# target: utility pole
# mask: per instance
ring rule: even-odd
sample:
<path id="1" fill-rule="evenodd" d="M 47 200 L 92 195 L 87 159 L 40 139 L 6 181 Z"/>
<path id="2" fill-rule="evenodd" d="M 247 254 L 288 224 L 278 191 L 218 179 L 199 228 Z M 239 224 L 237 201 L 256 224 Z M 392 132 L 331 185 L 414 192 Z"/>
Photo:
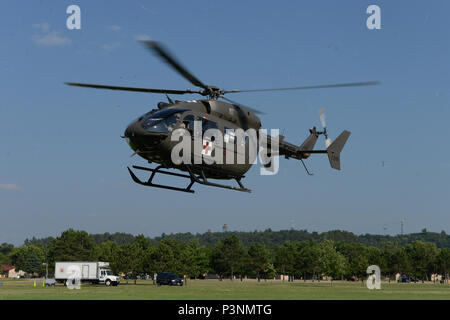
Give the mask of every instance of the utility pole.
<path id="1" fill-rule="evenodd" d="M 46 269 L 46 277 L 44 278 L 48 279 L 48 269 L 47 254 L 47 244 L 44 243 L 44 256 L 45 262 L 42 264 L 45 265 Z"/>
<path id="2" fill-rule="evenodd" d="M 48 264 L 47 263 L 43 263 L 44 266 L 45 264 L 46 270 L 46 277 L 44 278 L 48 279 Z"/>

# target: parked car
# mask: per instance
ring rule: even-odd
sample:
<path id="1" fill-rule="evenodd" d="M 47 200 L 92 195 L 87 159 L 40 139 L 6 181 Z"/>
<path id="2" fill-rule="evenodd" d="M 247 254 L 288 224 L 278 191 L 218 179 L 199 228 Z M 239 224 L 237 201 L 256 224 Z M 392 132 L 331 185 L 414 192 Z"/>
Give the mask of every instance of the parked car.
<path id="1" fill-rule="evenodd" d="M 183 279 L 182 279 L 177 275 L 171 272 L 161 272 L 163 273 L 158 273 L 157 276 L 156 282 L 158 286 L 163 285 L 175 285 L 182 286 L 183 284 Z"/>
<path id="2" fill-rule="evenodd" d="M 408 276 L 404 275 L 399 279 L 399 282 L 404 283 L 408 283 L 410 282 L 410 278 Z"/>
<path id="3" fill-rule="evenodd" d="M 54 287 L 56 283 L 56 280 L 53 278 L 46 278 L 45 281 L 45 286 L 47 287 L 51 286 Z"/>

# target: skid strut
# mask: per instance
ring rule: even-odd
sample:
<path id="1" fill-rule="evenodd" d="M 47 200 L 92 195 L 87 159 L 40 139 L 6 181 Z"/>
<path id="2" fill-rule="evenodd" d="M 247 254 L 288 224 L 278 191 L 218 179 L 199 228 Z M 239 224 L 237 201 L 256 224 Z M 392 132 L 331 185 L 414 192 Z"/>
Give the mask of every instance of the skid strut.
<path id="1" fill-rule="evenodd" d="M 195 182 L 203 185 L 222 188 L 238 191 L 245 192 L 251 192 L 251 190 L 244 187 L 241 180 L 244 176 L 236 176 L 228 174 L 230 179 L 234 179 L 238 183 L 239 187 L 210 182 L 206 177 L 204 172 L 204 168 L 196 167 L 196 170 L 201 172 L 198 175 L 193 172 L 193 167 L 191 166 L 185 165 L 185 169 L 187 170 L 189 174 L 183 174 L 169 171 L 165 170 L 161 170 L 165 166 L 160 165 L 155 168 L 151 168 L 138 166 L 132 166 L 136 170 L 150 171 L 151 173 L 149 179 L 145 182 L 140 180 L 128 166 L 127 168 L 134 182 L 146 186 L 160 188 L 183 192 L 194 193 L 195 191 L 191 189 Z M 153 183 L 153 180 L 156 174 L 160 174 L 174 176 L 189 179 L 190 181 L 189 185 L 185 188 L 176 187 L 167 185 L 157 184 Z M 207 169 L 209 170 L 213 170 L 220 173 L 225 173 L 215 169 Z"/>

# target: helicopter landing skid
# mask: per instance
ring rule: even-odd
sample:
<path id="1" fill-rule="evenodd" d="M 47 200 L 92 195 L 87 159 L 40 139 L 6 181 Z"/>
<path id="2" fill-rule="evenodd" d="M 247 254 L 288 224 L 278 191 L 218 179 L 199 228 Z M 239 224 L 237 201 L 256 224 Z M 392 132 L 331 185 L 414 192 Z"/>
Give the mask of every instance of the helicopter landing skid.
<path id="1" fill-rule="evenodd" d="M 203 169 L 200 170 L 201 174 L 199 175 L 194 174 L 190 166 L 185 166 L 189 174 L 184 174 L 160 170 L 162 168 L 166 168 L 162 165 L 160 165 L 155 168 L 150 168 L 132 165 L 134 169 L 152 172 L 149 178 L 146 182 L 140 180 L 128 166 L 127 168 L 131 177 L 135 183 L 140 184 L 146 186 L 167 189 L 171 190 L 192 193 L 196 192 L 190 188 L 196 183 L 208 186 L 223 188 L 237 191 L 246 192 L 251 192 L 251 190 L 244 187 L 240 180 L 243 176 L 236 177 L 236 176 L 230 177 L 235 179 L 239 186 L 238 187 L 210 182 L 206 177 Z M 152 181 L 157 173 L 190 179 L 189 185 L 185 188 L 183 188 L 153 183 Z"/>

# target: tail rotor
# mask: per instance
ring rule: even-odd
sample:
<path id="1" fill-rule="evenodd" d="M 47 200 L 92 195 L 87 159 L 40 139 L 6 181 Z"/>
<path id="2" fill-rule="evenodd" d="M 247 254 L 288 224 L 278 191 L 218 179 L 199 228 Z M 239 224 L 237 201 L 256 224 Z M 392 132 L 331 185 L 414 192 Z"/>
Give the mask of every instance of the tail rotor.
<path id="1" fill-rule="evenodd" d="M 323 134 L 325 137 L 326 152 L 328 156 L 331 167 L 335 169 L 340 170 L 340 154 L 343 148 L 351 133 L 345 129 L 333 142 L 328 136 L 325 113 L 325 108 L 321 108 L 318 112 L 323 129 L 323 132 L 317 132 L 317 134 Z"/>
<path id="2" fill-rule="evenodd" d="M 321 108 L 318 112 L 323 129 L 323 132 L 318 132 L 319 134 L 323 134 L 325 137 L 325 143 L 327 149 L 332 143 L 331 139 L 329 139 L 327 131 L 326 121 L 325 112 L 325 108 Z"/>

